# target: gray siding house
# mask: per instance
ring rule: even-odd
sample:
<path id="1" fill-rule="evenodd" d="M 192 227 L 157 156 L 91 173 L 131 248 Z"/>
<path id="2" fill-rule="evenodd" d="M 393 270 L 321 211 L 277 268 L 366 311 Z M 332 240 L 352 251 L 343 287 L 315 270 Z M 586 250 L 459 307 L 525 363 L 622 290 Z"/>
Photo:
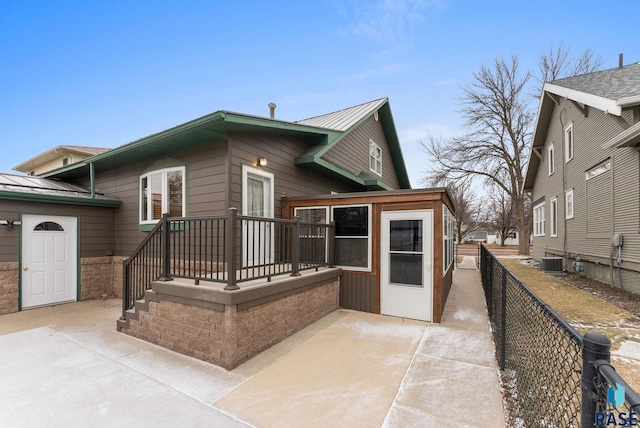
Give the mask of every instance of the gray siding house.
<path id="1" fill-rule="evenodd" d="M 533 257 L 537 260 L 547 257 L 561 257 L 567 271 L 578 271 L 597 279 L 640 294 L 640 155 L 637 148 L 640 143 L 640 62 L 608 70 L 552 81 L 544 85 L 524 187 L 531 194 L 533 205 Z"/>

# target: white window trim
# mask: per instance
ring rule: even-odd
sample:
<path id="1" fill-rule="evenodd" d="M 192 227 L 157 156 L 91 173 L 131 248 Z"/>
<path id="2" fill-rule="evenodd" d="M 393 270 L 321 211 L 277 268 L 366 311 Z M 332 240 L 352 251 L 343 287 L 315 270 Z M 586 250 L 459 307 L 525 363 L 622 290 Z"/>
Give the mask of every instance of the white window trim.
<path id="1" fill-rule="evenodd" d="M 542 203 L 535 205 L 533 209 L 534 219 L 534 237 L 545 236 L 545 227 L 544 208 L 545 204 L 543 201 Z"/>
<path id="2" fill-rule="evenodd" d="M 548 175 L 550 176 L 554 173 L 555 169 L 555 156 L 554 145 L 552 142 L 548 148 Z"/>
<path id="3" fill-rule="evenodd" d="M 366 238 L 367 240 L 367 267 L 362 267 L 348 266 L 336 265 L 343 270 L 357 271 L 366 272 L 371 272 L 372 260 L 372 204 L 347 204 L 345 205 L 331 205 L 330 208 L 331 221 L 335 221 L 333 212 L 334 208 L 359 207 L 363 206 L 368 207 L 368 234 Z M 334 235 L 334 239 L 351 238 L 365 239 L 364 237 L 356 236 L 358 237 L 349 236 L 345 236 L 339 237 Z"/>
<path id="4" fill-rule="evenodd" d="M 371 138 L 369 141 L 369 164 L 370 170 L 379 176 L 382 176 L 382 159 L 383 155 L 382 150 L 379 145 L 375 143 Z M 372 151 L 381 153 L 379 159 L 375 157 L 372 153 Z M 372 163 L 374 164 L 374 168 L 371 167 Z"/>
<path id="5" fill-rule="evenodd" d="M 454 260 L 454 240 L 455 234 L 454 219 L 453 215 L 446 205 L 443 205 L 443 268 L 443 276 L 445 276 Z M 447 242 L 449 243 L 448 248 L 447 247 Z"/>
<path id="6" fill-rule="evenodd" d="M 570 189 L 566 191 L 565 192 L 565 219 L 570 219 L 574 218 L 575 205 L 574 194 L 574 189 Z M 571 211 L 570 212 L 568 208 L 569 206 L 571 207 Z M 571 203 L 569 205 L 569 198 L 571 199 Z"/>
<path id="7" fill-rule="evenodd" d="M 564 149 L 565 163 L 566 163 L 573 159 L 575 147 L 575 136 L 573 130 L 573 123 L 570 123 L 564 130 Z M 568 137 L 570 134 L 570 142 Z M 571 142 L 571 144 L 568 143 Z"/>
<path id="8" fill-rule="evenodd" d="M 555 197 L 550 199 L 550 237 L 558 237 L 558 201 L 557 197 Z"/>
<path id="9" fill-rule="evenodd" d="M 166 193 L 167 189 L 167 173 L 174 171 L 182 171 L 182 216 L 186 216 L 186 169 L 183 165 L 178 167 L 174 167 L 162 168 L 146 172 L 139 177 L 139 220 L 139 224 L 155 224 L 160 220 L 158 219 L 147 220 L 143 219 L 142 201 L 144 200 L 144 189 L 142 183 L 144 178 L 150 179 L 151 176 L 160 173 L 162 178 L 162 195 L 161 193 L 162 214 L 169 212 L 169 199 Z M 151 195 L 147 195 L 147 212 L 149 213 L 153 211 L 152 200 Z"/>

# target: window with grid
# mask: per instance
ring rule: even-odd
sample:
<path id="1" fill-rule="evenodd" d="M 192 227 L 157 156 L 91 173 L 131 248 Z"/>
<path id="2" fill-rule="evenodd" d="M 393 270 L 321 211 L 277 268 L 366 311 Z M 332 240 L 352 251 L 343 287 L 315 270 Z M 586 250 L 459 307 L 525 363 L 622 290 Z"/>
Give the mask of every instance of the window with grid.
<path id="1" fill-rule="evenodd" d="M 369 140 L 369 158 L 370 170 L 376 173 L 377 175 L 382 176 L 382 150 L 373 140 Z"/>

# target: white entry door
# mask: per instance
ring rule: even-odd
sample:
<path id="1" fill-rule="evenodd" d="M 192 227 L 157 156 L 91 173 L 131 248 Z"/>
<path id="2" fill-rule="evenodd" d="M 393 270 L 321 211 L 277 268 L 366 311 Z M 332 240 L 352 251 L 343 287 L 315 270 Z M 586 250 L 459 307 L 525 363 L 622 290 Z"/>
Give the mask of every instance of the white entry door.
<path id="1" fill-rule="evenodd" d="M 419 211 L 403 211 L 383 212 L 381 222 L 381 314 L 427 321 L 432 321 L 433 269 L 433 214 L 431 210 L 421 210 Z"/>
<path id="2" fill-rule="evenodd" d="M 23 215 L 21 228 L 22 248 L 21 294 L 22 302 L 22 308 L 28 308 L 64 302 L 77 300 L 77 218 L 73 217 L 29 215 Z"/>
<path id="3" fill-rule="evenodd" d="M 243 215 L 267 218 L 274 218 L 274 213 L 273 203 L 274 199 L 274 178 L 272 174 L 259 169 L 243 165 L 243 191 L 242 195 L 243 201 Z M 243 220 L 242 224 L 243 254 L 243 267 L 264 265 L 273 263 L 274 233 L 271 223 L 264 221 Z"/>

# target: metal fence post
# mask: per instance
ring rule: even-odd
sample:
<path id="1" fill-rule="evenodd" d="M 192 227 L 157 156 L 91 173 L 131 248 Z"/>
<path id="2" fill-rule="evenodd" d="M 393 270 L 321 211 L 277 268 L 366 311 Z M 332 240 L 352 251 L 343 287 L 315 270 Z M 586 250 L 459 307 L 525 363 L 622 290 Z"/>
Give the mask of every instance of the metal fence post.
<path id="1" fill-rule="evenodd" d="M 600 333 L 590 332 L 583 335 L 582 358 L 582 376 L 581 380 L 582 388 L 581 413 L 581 419 L 580 428 L 595 427 L 595 415 L 597 408 L 597 403 L 598 393 L 596 384 L 598 376 L 598 372 L 594 363 L 598 360 L 610 361 L 610 350 L 611 344 L 608 338 Z"/>
<path id="2" fill-rule="evenodd" d="M 328 257 L 327 263 L 329 268 L 335 268 L 335 222 L 331 221 L 329 225 L 327 232 Z"/>
<path id="3" fill-rule="evenodd" d="M 506 362 L 506 320 L 507 316 L 506 312 L 507 304 L 507 269 L 503 266 L 502 270 L 501 293 L 501 320 L 500 335 L 501 346 L 500 363 L 500 370 L 504 371 Z"/>
<path id="4" fill-rule="evenodd" d="M 300 217 L 296 216 L 293 221 L 295 221 L 294 226 L 292 246 L 292 272 L 290 276 L 300 276 L 299 270 L 300 254 Z"/>
<path id="5" fill-rule="evenodd" d="M 168 213 L 164 213 L 161 220 L 162 224 L 162 244 L 161 248 L 162 254 L 162 271 L 161 276 L 156 280 L 161 281 L 169 281 L 173 280 L 170 273 L 171 250 L 170 241 L 170 224 L 168 220 Z"/>
<path id="6" fill-rule="evenodd" d="M 225 250 L 227 261 L 227 284 L 223 289 L 229 291 L 237 290 L 240 288 L 237 284 L 237 224 L 237 209 L 233 207 L 228 210 L 228 216 L 226 221 L 225 236 Z"/>

